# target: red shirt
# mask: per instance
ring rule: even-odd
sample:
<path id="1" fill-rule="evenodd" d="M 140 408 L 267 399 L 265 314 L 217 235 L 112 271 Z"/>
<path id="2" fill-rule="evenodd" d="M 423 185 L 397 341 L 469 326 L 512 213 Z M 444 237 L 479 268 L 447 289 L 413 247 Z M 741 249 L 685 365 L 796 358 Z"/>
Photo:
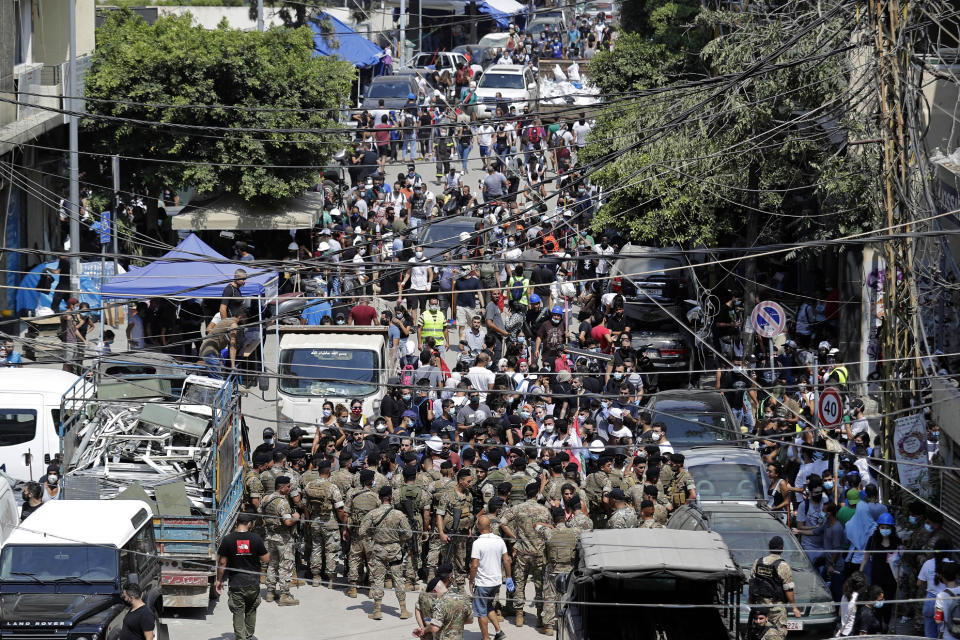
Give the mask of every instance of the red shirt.
<path id="1" fill-rule="evenodd" d="M 392 129 L 391 125 L 384 123 L 380 123 L 376 125 L 374 134 L 378 145 L 390 144 L 391 129 Z"/>
<path id="2" fill-rule="evenodd" d="M 591 339 L 597 342 L 604 353 L 610 353 L 611 349 L 611 345 L 609 338 L 611 330 L 601 324 L 591 329 Z"/>
<path id="3" fill-rule="evenodd" d="M 377 317 L 377 312 L 372 306 L 361 304 L 352 308 L 350 312 L 350 316 L 353 320 L 353 323 L 358 326 L 371 326 L 375 324 L 375 320 Z"/>

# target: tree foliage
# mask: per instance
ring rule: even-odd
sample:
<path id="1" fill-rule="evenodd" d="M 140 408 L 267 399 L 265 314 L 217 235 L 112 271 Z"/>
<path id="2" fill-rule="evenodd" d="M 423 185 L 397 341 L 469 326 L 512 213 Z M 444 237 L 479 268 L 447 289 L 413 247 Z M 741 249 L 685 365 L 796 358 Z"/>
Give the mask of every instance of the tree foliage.
<path id="1" fill-rule="evenodd" d="M 123 175 L 139 188 L 194 186 L 200 192 L 232 192 L 246 200 L 270 201 L 296 196 L 316 181 L 316 167 L 326 165 L 342 143 L 338 136 L 320 132 L 337 126 L 338 109 L 350 90 L 356 70 L 347 62 L 313 56 L 313 33 L 307 28 L 270 30 L 263 33 L 232 30 L 223 26 L 212 31 L 191 25 L 191 17 L 162 17 L 151 26 L 128 11 L 113 12 L 97 32 L 97 50 L 86 80 L 86 96 L 119 102 L 87 101 L 88 113 L 107 117 L 83 119 L 84 148 L 125 156 Z M 241 111 L 227 106 L 262 109 Z M 201 105 L 209 108 L 180 108 L 186 105 Z"/>
<path id="2" fill-rule="evenodd" d="M 611 196 L 595 220 L 596 227 L 616 226 L 629 237 L 645 242 L 665 245 L 680 242 L 713 245 L 722 240 L 745 243 L 817 239 L 869 228 L 873 216 L 870 196 L 875 159 L 869 151 L 850 152 L 843 143 L 847 135 L 864 135 L 861 119 L 855 116 L 847 90 L 851 70 L 844 54 L 824 55 L 849 43 L 847 26 L 837 21 L 810 31 L 786 51 L 774 56 L 775 50 L 797 32 L 797 22 L 709 12 L 699 16 L 705 26 L 737 24 L 703 47 L 702 64 L 729 78 L 772 56 L 762 68 L 741 81 L 677 86 L 665 92 L 638 99 L 634 110 L 619 104 L 602 117 L 583 156 L 584 162 L 613 158 L 592 176 Z"/>
<path id="3" fill-rule="evenodd" d="M 617 40 L 615 51 L 599 50 L 589 62 L 589 76 L 605 95 L 649 88 L 666 84 L 671 75 L 679 72 L 681 60 L 679 55 L 671 52 L 662 44 L 654 43 L 639 33 L 623 33 Z"/>

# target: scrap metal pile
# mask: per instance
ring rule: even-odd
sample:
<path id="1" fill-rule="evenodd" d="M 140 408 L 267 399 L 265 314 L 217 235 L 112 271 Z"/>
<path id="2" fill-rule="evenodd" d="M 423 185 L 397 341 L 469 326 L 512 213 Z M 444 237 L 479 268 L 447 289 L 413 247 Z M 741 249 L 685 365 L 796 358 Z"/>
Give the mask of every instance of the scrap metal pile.
<path id="1" fill-rule="evenodd" d="M 208 418 L 185 412 L 174 406 L 159 403 L 129 404 L 100 403 L 93 415 L 81 421 L 63 443 L 67 481 L 77 486 L 84 485 L 102 499 L 113 498 L 135 483 L 140 485 L 149 497 L 155 497 L 158 488 L 182 483 L 191 507 L 201 510 L 212 507 L 213 449 L 210 444 L 213 436 L 212 421 Z"/>

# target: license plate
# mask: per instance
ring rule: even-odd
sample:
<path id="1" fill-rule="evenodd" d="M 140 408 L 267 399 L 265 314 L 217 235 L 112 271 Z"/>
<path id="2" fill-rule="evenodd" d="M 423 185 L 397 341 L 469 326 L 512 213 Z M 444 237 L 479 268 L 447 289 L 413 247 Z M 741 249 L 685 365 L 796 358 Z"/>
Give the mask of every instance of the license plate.
<path id="1" fill-rule="evenodd" d="M 644 288 L 642 292 L 650 296 L 655 296 L 660 297 L 664 294 L 662 289 L 658 289 Z"/>
<path id="2" fill-rule="evenodd" d="M 802 631 L 804 627 L 804 624 L 802 620 L 788 620 L 786 627 L 788 631 Z"/>

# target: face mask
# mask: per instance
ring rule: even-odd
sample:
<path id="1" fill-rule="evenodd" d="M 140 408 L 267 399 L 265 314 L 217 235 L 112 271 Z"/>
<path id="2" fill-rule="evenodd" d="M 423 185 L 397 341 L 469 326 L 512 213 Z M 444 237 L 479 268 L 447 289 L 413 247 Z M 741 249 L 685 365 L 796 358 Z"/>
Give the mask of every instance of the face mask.
<path id="1" fill-rule="evenodd" d="M 508 241 L 508 247 L 514 247 L 516 246 L 516 242 L 511 240 L 512 241 Z"/>
<path id="2" fill-rule="evenodd" d="M 338 422 L 340 422 L 342 424 L 346 423 L 348 420 L 348 416 L 338 416 Z"/>
<path id="3" fill-rule="evenodd" d="M 879 528 L 879 531 L 882 536 L 886 537 L 891 535 L 892 531 L 892 529 L 888 528 Z"/>
<path id="4" fill-rule="evenodd" d="M 520 415 L 523 420 L 525 420 L 529 419 L 531 415 L 529 411 L 522 411 L 521 410 Z"/>
<path id="5" fill-rule="evenodd" d="M 924 524 L 924 528 L 928 533 L 932 533 L 934 530 L 931 524 L 927 523 Z"/>
<path id="6" fill-rule="evenodd" d="M 605 410 L 608 408 L 608 402 L 604 401 L 602 401 L 601 403 L 601 407 L 604 411 Z"/>
<path id="7" fill-rule="evenodd" d="M 559 318 L 553 317 L 555 318 L 551 318 L 551 322 L 555 325 L 559 325 L 561 321 L 561 318 Z"/>
<path id="8" fill-rule="evenodd" d="M 624 374 L 621 372 L 615 372 L 614 374 L 613 372 L 613 377 L 617 380 L 618 380 L 622 379 Z"/>
<path id="9" fill-rule="evenodd" d="M 329 409 L 323 409 L 322 413 L 324 418 L 328 418 L 332 415 L 332 411 Z"/>
<path id="10" fill-rule="evenodd" d="M 545 424 L 547 423 L 543 424 L 543 430 L 547 432 L 553 432 L 556 425 L 552 424 Z"/>
<path id="11" fill-rule="evenodd" d="M 266 438 L 268 439 L 264 439 L 264 444 L 271 445 L 273 445 L 274 441 L 274 439 L 272 438 Z"/>
<path id="12" fill-rule="evenodd" d="M 527 341 L 526 340 L 525 336 L 521 336 L 518 336 L 518 343 L 523 344 Z"/>
<path id="13" fill-rule="evenodd" d="M 439 309 L 438 305 L 432 305 L 434 304 L 429 305 L 430 312 L 435 312 Z"/>
<path id="14" fill-rule="evenodd" d="M 346 322 L 342 319 L 338 319 L 336 322 L 337 325 L 344 325 L 345 323 Z"/>
<path id="15" fill-rule="evenodd" d="M 58 481 L 58 476 L 54 474 L 51 474 L 47 476 L 47 483 L 50 485 L 56 485 Z"/>
<path id="16" fill-rule="evenodd" d="M 416 251 L 415 254 L 416 258 L 421 259 L 423 256 L 424 255 L 422 251 Z"/>
<path id="17" fill-rule="evenodd" d="M 525 437 L 524 439 L 523 437 L 523 442 L 530 444 L 533 442 L 533 438 L 531 437 Z"/>
<path id="18" fill-rule="evenodd" d="M 928 436 L 929 441 L 933 442 L 937 442 L 939 439 L 939 432 L 933 432 Z"/>
<path id="19" fill-rule="evenodd" d="M 874 606 L 875 609 L 881 609 L 883 606 L 883 601 L 877 601 Z"/>
<path id="20" fill-rule="evenodd" d="M 909 516 L 908 520 L 911 525 L 913 525 L 917 524 L 918 519 L 916 516 L 910 515 L 912 516 Z"/>
<path id="21" fill-rule="evenodd" d="M 770 420 L 772 420 L 774 416 L 774 414 L 770 413 L 765 413 L 765 419 Z"/>
<path id="22" fill-rule="evenodd" d="M 825 481 L 823 484 L 824 489 L 829 491 L 833 489 L 834 485 L 834 483 L 830 481 Z"/>
<path id="23" fill-rule="evenodd" d="M 402 397 L 404 401 L 410 401 L 412 397 L 412 394 L 403 394 Z"/>
<path id="24" fill-rule="evenodd" d="M 653 432 L 651 436 L 652 440 L 655 442 L 659 441 L 662 437 L 663 434 L 659 432 Z"/>
<path id="25" fill-rule="evenodd" d="M 478 396 L 472 396 L 469 398 L 469 402 L 471 406 L 478 405 L 480 400 Z"/>

